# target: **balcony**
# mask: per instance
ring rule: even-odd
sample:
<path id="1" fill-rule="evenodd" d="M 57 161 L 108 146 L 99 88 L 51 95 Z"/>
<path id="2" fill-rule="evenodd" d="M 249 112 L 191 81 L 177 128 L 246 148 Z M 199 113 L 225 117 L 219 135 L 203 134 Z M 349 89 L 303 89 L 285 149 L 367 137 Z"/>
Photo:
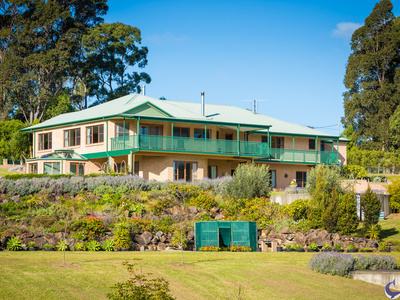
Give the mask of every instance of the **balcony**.
<path id="1" fill-rule="evenodd" d="M 303 150 L 279 149 L 269 148 L 267 143 L 246 141 L 207 139 L 150 135 L 139 135 L 139 139 L 136 134 L 122 137 L 111 138 L 111 151 L 129 149 L 156 151 L 196 153 L 241 156 L 265 159 L 270 161 L 293 162 L 297 163 L 312 164 L 318 163 L 331 164 L 338 164 L 338 152 L 315 151 Z"/>

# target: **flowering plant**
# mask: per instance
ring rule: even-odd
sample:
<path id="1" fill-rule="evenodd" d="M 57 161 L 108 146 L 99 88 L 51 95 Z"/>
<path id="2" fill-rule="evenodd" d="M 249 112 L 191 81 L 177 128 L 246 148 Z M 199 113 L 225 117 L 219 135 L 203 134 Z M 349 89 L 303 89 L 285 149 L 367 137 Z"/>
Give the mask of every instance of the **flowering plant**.
<path id="1" fill-rule="evenodd" d="M 252 250 L 251 246 L 239 245 L 233 245 L 229 248 L 229 251 L 234 252 L 248 252 L 252 251 Z"/>
<path id="2" fill-rule="evenodd" d="M 213 245 L 206 245 L 208 246 L 204 246 L 200 248 L 199 247 L 199 251 L 210 252 L 216 252 L 221 251 L 221 248 Z"/>

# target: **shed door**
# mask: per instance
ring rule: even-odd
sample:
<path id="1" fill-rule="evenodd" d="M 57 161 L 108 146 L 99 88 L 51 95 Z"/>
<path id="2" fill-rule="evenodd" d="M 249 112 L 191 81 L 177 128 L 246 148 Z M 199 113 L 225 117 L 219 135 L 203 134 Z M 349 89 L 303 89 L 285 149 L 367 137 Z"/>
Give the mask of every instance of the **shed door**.
<path id="1" fill-rule="evenodd" d="M 217 222 L 200 222 L 196 223 L 196 250 L 204 246 L 217 246 L 218 248 L 219 242 L 219 233 L 218 226 Z"/>
<path id="2" fill-rule="evenodd" d="M 250 246 L 249 226 L 249 222 L 232 222 L 232 245 L 243 246 Z"/>

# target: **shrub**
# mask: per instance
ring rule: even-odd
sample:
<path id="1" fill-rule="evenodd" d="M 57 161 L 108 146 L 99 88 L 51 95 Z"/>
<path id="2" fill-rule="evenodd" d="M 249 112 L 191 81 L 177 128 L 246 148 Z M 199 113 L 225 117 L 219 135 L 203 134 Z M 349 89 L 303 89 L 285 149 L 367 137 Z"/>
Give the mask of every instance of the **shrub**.
<path id="1" fill-rule="evenodd" d="M 17 237 L 11 237 L 7 243 L 7 249 L 11 251 L 18 251 L 22 250 L 22 241 Z"/>
<path id="2" fill-rule="evenodd" d="M 349 235 L 350 234 L 356 232 L 358 226 L 357 207 L 354 193 L 345 193 L 342 197 L 339 207 L 338 230 L 341 234 Z"/>
<path id="3" fill-rule="evenodd" d="M 379 256 L 373 255 L 365 256 L 367 255 L 359 255 L 355 257 L 355 263 L 354 270 L 393 270 L 397 269 L 397 263 L 395 259 L 393 257 L 386 255 Z"/>
<path id="4" fill-rule="evenodd" d="M 348 254 L 343 254 L 331 252 L 326 253 L 322 253 L 314 255 L 311 259 L 309 263 L 309 268 L 320 273 L 324 274 L 328 274 L 341 276 L 346 277 L 350 277 L 350 271 L 354 270 L 355 259 L 352 255 Z"/>
<path id="5" fill-rule="evenodd" d="M 94 240 L 87 242 L 86 246 L 88 251 L 100 251 L 102 249 L 100 243 L 95 240 Z"/>
<path id="6" fill-rule="evenodd" d="M 335 188 L 339 194 L 342 191 L 340 190 L 341 182 L 340 173 L 338 169 L 334 167 L 322 165 L 317 165 L 316 167 L 312 168 L 308 175 L 307 180 L 306 188 L 309 194 L 314 197 L 316 193 L 331 193 Z M 316 191 L 318 179 L 324 182 L 323 189 L 318 190 Z"/>
<path id="7" fill-rule="evenodd" d="M 115 243 L 112 239 L 108 239 L 103 242 L 102 247 L 104 251 L 114 251 L 115 249 Z"/>
<path id="8" fill-rule="evenodd" d="M 389 248 L 386 242 L 380 242 L 379 245 L 379 250 L 382 251 L 388 251 L 389 249 Z"/>
<path id="9" fill-rule="evenodd" d="M 36 243 L 34 241 L 30 241 L 27 246 L 28 246 L 28 249 L 35 249 L 36 247 Z"/>
<path id="10" fill-rule="evenodd" d="M 236 169 L 233 176 L 231 181 L 227 184 L 227 194 L 235 199 L 252 199 L 257 196 L 264 197 L 268 197 L 270 190 L 270 173 L 267 165 L 256 165 L 254 163 L 250 164 L 240 164 Z"/>
<path id="11" fill-rule="evenodd" d="M 32 227 L 39 228 L 51 228 L 57 220 L 56 218 L 48 216 L 37 216 L 32 222 Z"/>
<path id="12" fill-rule="evenodd" d="M 132 246 L 132 242 L 129 229 L 129 224 L 124 222 L 116 225 L 116 229 L 114 233 L 114 241 L 116 246 L 120 248 L 129 248 Z"/>
<path id="13" fill-rule="evenodd" d="M 57 247 L 59 251 L 69 251 L 70 249 L 70 247 L 66 240 L 60 240 L 56 246 Z"/>
<path id="14" fill-rule="evenodd" d="M 75 244 L 74 250 L 75 248 L 75 251 L 86 251 L 86 245 L 84 243 L 78 242 Z"/>
<path id="15" fill-rule="evenodd" d="M 173 235 L 171 240 L 171 244 L 180 248 L 181 247 L 184 249 L 188 248 L 187 247 L 188 240 L 186 236 L 187 232 L 188 231 L 184 228 L 179 227 L 181 226 L 176 226 L 176 228 Z"/>
<path id="16" fill-rule="evenodd" d="M 199 194 L 195 197 L 191 197 L 188 202 L 188 203 L 190 206 L 194 206 L 198 208 L 203 208 L 208 211 L 211 211 L 212 208 L 218 205 L 218 204 L 212 196 L 205 192 Z"/>
<path id="17" fill-rule="evenodd" d="M 361 207 L 364 213 L 364 228 L 365 228 L 367 232 L 371 225 L 378 224 L 380 211 L 381 209 L 381 204 L 376 194 L 371 190 L 369 186 L 368 186 L 367 190 L 361 197 L 360 201 Z"/>
<path id="18" fill-rule="evenodd" d="M 303 219 L 307 219 L 310 212 L 311 205 L 310 200 L 306 199 L 299 199 L 297 200 L 296 200 L 290 204 L 285 206 L 284 209 L 285 212 L 296 221 Z"/>
<path id="19" fill-rule="evenodd" d="M 295 250 L 299 250 L 303 249 L 303 246 L 300 244 L 296 244 L 294 247 Z"/>
<path id="20" fill-rule="evenodd" d="M 347 248 L 347 250 L 356 250 L 357 249 L 355 245 L 354 244 L 350 244 Z"/>
<path id="21" fill-rule="evenodd" d="M 378 240 L 379 239 L 379 235 L 382 229 L 380 225 L 376 224 L 370 226 L 367 232 L 367 236 L 368 235 L 370 239 L 374 240 Z"/>
<path id="22" fill-rule="evenodd" d="M 126 262 L 122 265 L 126 265 L 129 273 L 133 276 L 125 282 L 117 283 L 111 287 L 113 291 L 107 294 L 107 298 L 112 300 L 135 299 L 141 300 L 142 299 L 161 299 L 165 300 L 176 299 L 170 295 L 169 285 L 168 281 L 161 277 L 160 278 L 148 279 L 148 274 L 143 274 L 140 267 L 140 273 L 134 268 L 139 264 L 130 264 Z"/>
<path id="23" fill-rule="evenodd" d="M 331 245 L 327 244 L 326 243 L 323 247 L 324 250 L 331 250 Z"/>
<path id="24" fill-rule="evenodd" d="M 103 220 L 97 217 L 91 215 L 86 217 L 85 218 L 74 221 L 71 225 L 71 230 L 76 231 L 75 237 L 78 237 L 79 234 L 79 239 L 85 240 L 88 239 L 92 239 L 97 236 L 100 236 L 104 235 L 104 234 L 107 229 L 105 225 Z"/>
<path id="25" fill-rule="evenodd" d="M 337 232 L 338 223 L 339 215 L 339 204 L 341 196 L 337 193 L 336 189 L 334 188 L 332 192 L 328 198 L 329 199 L 328 206 L 323 210 L 321 220 L 321 226 L 329 232 Z"/>
<path id="26" fill-rule="evenodd" d="M 333 248 L 335 250 L 344 250 L 342 245 L 340 244 L 335 244 Z"/>
<path id="27" fill-rule="evenodd" d="M 400 180 L 397 178 L 395 178 L 387 187 L 388 192 L 391 196 L 390 199 L 389 204 L 392 209 L 400 210 Z M 1 182 L 0 181 L 0 186 L 1 186 Z"/>
<path id="28" fill-rule="evenodd" d="M 312 243 L 309 245 L 309 249 L 316 251 L 318 250 L 318 245 L 316 243 Z"/>

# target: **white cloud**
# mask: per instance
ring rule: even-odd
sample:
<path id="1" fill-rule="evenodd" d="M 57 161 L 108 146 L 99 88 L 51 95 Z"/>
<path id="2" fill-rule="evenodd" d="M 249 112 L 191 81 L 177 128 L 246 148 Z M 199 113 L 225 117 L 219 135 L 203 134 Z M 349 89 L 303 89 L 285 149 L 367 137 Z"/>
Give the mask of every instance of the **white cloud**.
<path id="1" fill-rule="evenodd" d="M 187 36 L 183 35 L 181 36 L 177 36 L 169 32 L 167 32 L 163 34 L 156 34 L 147 36 L 147 40 L 151 42 L 152 43 L 160 45 L 172 43 L 179 43 L 188 40 Z"/>
<path id="2" fill-rule="evenodd" d="M 346 40 L 351 38 L 352 35 L 355 30 L 362 26 L 362 24 L 350 22 L 342 22 L 337 24 L 335 29 L 331 32 L 334 37 L 346 39 Z"/>

